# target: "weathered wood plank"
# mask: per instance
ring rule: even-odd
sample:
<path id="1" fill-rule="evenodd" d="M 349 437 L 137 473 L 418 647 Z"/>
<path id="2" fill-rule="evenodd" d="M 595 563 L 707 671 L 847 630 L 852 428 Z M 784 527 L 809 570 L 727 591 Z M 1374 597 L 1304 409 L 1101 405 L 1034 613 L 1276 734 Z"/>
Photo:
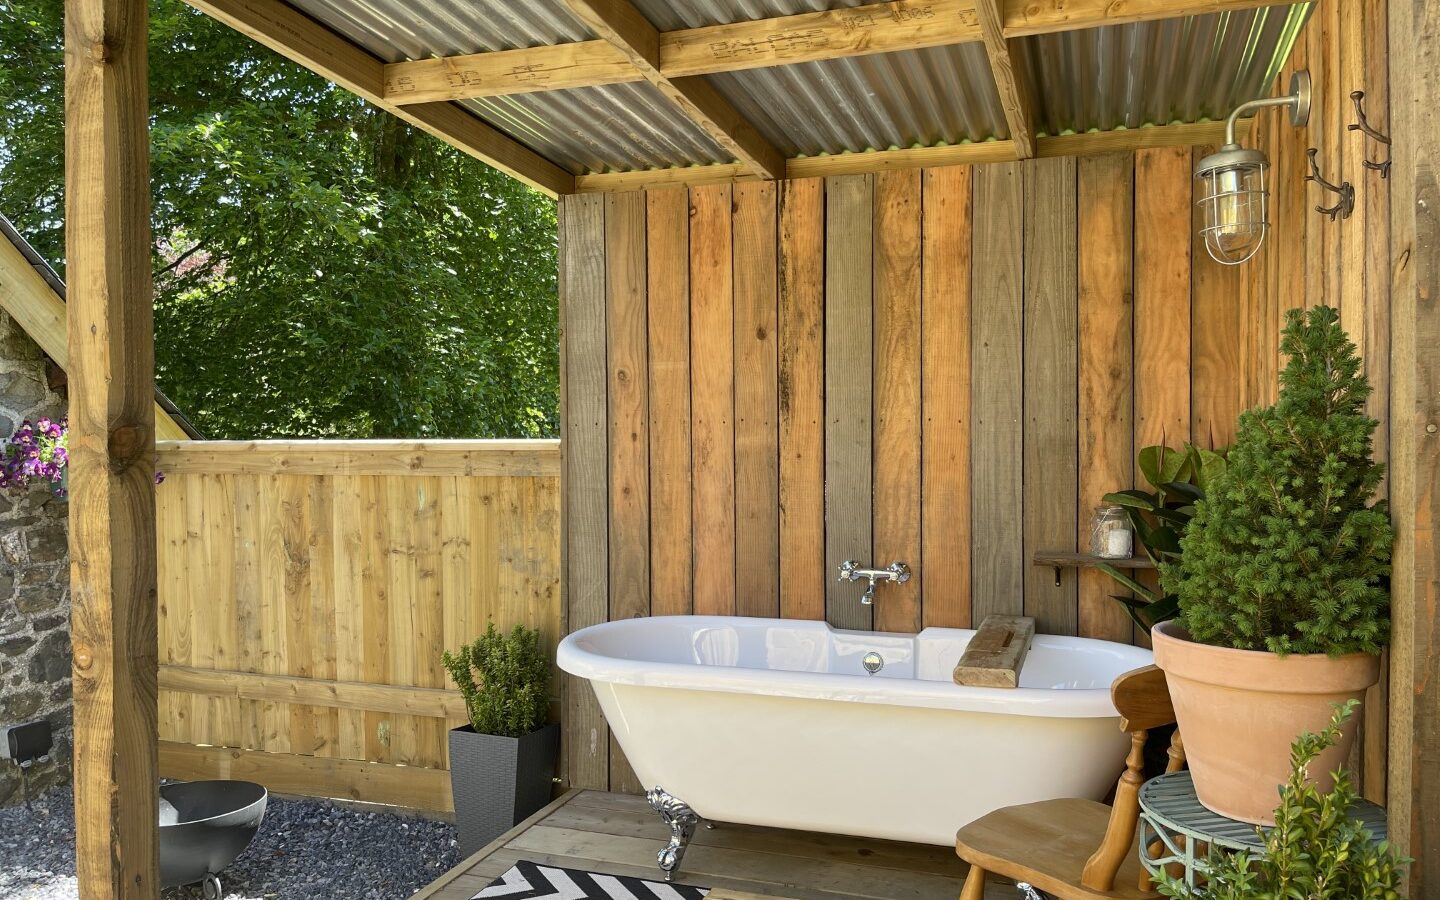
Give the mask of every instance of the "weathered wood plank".
<path id="1" fill-rule="evenodd" d="M 1019 164 L 1005 164 L 974 170 L 974 258 L 971 323 L 972 395 L 972 622 L 993 614 L 1019 614 L 1023 611 L 1025 578 L 1022 469 L 1023 337 L 1022 311 L 1024 307 L 1023 254 L 1023 189 Z"/>
<path id="2" fill-rule="evenodd" d="M 185 780 L 226 779 L 262 781 L 271 792 L 316 797 L 325 797 L 385 804 L 422 810 L 453 812 L 449 773 L 441 769 L 383 764 L 370 762 L 216 747 L 199 747 L 166 741 L 159 744 L 160 775 Z"/>
<path id="3" fill-rule="evenodd" d="M 609 621 L 650 615 L 650 534 L 648 404 L 648 332 L 646 248 L 646 205 L 643 193 L 609 194 L 606 211 L 606 295 L 609 453 Z M 610 784 L 614 790 L 635 792 L 642 788 L 612 735 L 610 755 Z"/>
<path id="4" fill-rule="evenodd" d="M 1130 154 L 1093 157 L 1079 160 L 1078 245 L 1079 269 L 1079 468 L 1078 549 L 1088 552 L 1091 511 L 1101 504 L 1104 494 L 1130 486 L 1134 464 L 1133 253 L 1134 159 Z M 1109 596 L 1119 588 L 1106 574 L 1082 569 L 1078 574 L 1078 623 L 1080 636 L 1128 642 L 1133 627 L 1123 608 Z"/>
<path id="5" fill-rule="evenodd" d="M 1394 155 L 1391 212 L 1393 335 L 1391 347 L 1392 474 L 1390 491 L 1396 534 L 1392 584 L 1395 641 L 1392 647 L 1388 802 L 1392 842 L 1415 859 L 1409 873 L 1408 896 L 1434 896 L 1440 880 L 1440 768 L 1434 749 L 1440 745 L 1440 649 L 1437 645 L 1437 611 L 1440 607 L 1440 543 L 1436 531 L 1440 513 L 1440 357 L 1433 350 L 1440 342 L 1440 192 L 1434 136 L 1440 133 L 1440 116 L 1430 99 L 1440 92 L 1440 22 L 1433 4 L 1420 0 L 1393 0 L 1389 7 L 1391 125 Z"/>
<path id="6" fill-rule="evenodd" d="M 783 617 L 816 620 L 825 619 L 824 386 L 824 180 L 817 179 L 782 182 L 780 203 L 778 411 L 779 420 L 780 588 L 780 612 Z"/>
<path id="7" fill-rule="evenodd" d="M 968 166 L 926 170 L 923 188 L 924 215 L 922 261 L 923 285 L 922 366 L 922 545 L 920 575 L 924 600 L 922 626 L 969 627 L 971 623 L 971 366 L 972 174 Z"/>
<path id="8" fill-rule="evenodd" d="M 1191 192 L 1190 151 L 1165 149 L 1144 151 L 1136 155 L 1135 195 L 1146 199 L 1135 208 L 1135 349 L 1135 447 L 1139 448 L 1162 443 L 1178 448 L 1190 435 L 1191 255 Z"/>
<path id="9" fill-rule="evenodd" d="M 691 193 L 691 423 L 693 472 L 693 584 L 695 613 L 726 616 L 735 613 L 735 466 L 733 316 L 732 188 L 727 185 L 694 189 Z"/>
<path id="10" fill-rule="evenodd" d="M 874 220 L 873 315 L 874 456 L 873 561 L 881 567 L 897 560 L 918 568 L 921 561 L 921 184 L 920 171 L 882 173 L 875 177 Z M 914 579 L 904 584 L 879 587 L 874 626 L 881 631 L 919 632 L 922 622 L 922 580 Z"/>
<path id="11" fill-rule="evenodd" d="M 777 290 L 777 190 L 773 183 L 751 182 L 734 186 L 733 248 L 734 298 L 736 542 L 735 551 L 736 610 L 740 615 L 779 616 L 779 534 Z"/>
<path id="12" fill-rule="evenodd" d="M 564 335 L 562 368 L 565 409 L 565 601 L 565 627 L 568 632 L 605 621 L 608 613 L 608 478 L 605 386 L 607 382 L 605 285 L 606 281 L 604 197 L 576 196 L 561 202 L 560 308 Z M 608 730 L 589 684 L 566 675 L 563 680 L 565 734 L 563 742 L 566 774 L 570 787 L 604 787 L 609 783 Z"/>
<path id="13" fill-rule="evenodd" d="M 244 700 L 261 700 L 345 710 L 365 710 L 451 719 L 466 717 L 465 705 L 458 691 L 451 689 L 386 685 L 303 676 L 274 675 L 169 664 L 159 667 L 159 688 L 162 692 L 195 694 Z"/>
<path id="14" fill-rule="evenodd" d="M 1016 42 L 1008 41 L 1003 28 L 1003 0 L 975 0 L 975 11 L 981 37 L 985 46 L 993 78 L 1017 158 L 1026 159 L 1034 156 L 1036 152 L 1035 121 L 1034 117 L 1035 101 L 1025 72 L 1016 63 Z"/>
<path id="15" fill-rule="evenodd" d="M 1024 387 L 1024 551 L 1027 558 L 1042 549 L 1074 548 L 1079 523 L 1077 456 L 1078 333 L 1076 167 L 1074 159 L 1046 159 L 1025 164 L 1025 226 Z M 1074 635 L 1078 629 L 1076 572 L 1067 571 L 1058 587 L 1051 578 L 1025 578 L 1025 614 L 1035 618 L 1042 633 Z"/>
<path id="16" fill-rule="evenodd" d="M 383 67 L 384 100 L 397 105 L 487 97 L 640 81 L 641 76 L 626 56 L 606 40 L 590 40 L 553 45 L 389 63 Z"/>
<path id="17" fill-rule="evenodd" d="M 1241 286 L 1241 276 L 1246 267 L 1220 265 L 1209 257 L 1197 236 L 1191 256 L 1195 261 L 1191 271 L 1190 438 L 1196 445 L 1209 449 L 1227 447 L 1233 442 L 1238 414 L 1243 409 L 1244 391 L 1242 376 L 1245 368 L 1244 349 L 1245 310 Z M 1204 216 L 1192 200 L 1193 219 L 1191 235 L 1197 235 Z M 1192 158 L 1195 162 L 1213 148 L 1194 148 Z M 1199 182 L 1191 178 L 1193 190 L 1200 191 Z"/>
<path id="18" fill-rule="evenodd" d="M 651 610 L 655 615 L 687 614 L 692 611 L 692 489 L 689 240 L 689 197 L 683 188 L 647 192 L 649 413 Z"/>
<path id="19" fill-rule="evenodd" d="M 169 475 L 189 473 L 217 474 L 369 475 L 552 476 L 560 475 L 560 445 L 558 440 L 350 440 L 188 441 L 162 441 L 157 444 L 158 466 Z"/>
<path id="20" fill-rule="evenodd" d="M 157 817 L 157 554 L 153 449 L 155 438 L 154 360 L 148 167 L 147 4 L 141 0 L 74 0 L 65 5 L 65 218 L 68 255 L 69 466 L 76 824 L 76 870 L 82 896 L 90 900 L 147 900 L 159 895 Z"/>
<path id="21" fill-rule="evenodd" d="M 833 575 L 845 559 L 862 559 L 872 551 L 872 358 L 872 271 L 873 175 L 835 177 L 826 180 L 825 331 L 825 530 L 827 587 L 826 620 L 838 628 L 867 629 L 873 625 L 872 609 L 861 604 L 858 586 L 836 582 Z"/>
<path id="22" fill-rule="evenodd" d="M 1112 0 L 1004 0 L 1004 25 L 1007 36 L 1030 35 L 1127 23 L 1248 9 L 1269 4 L 1270 0 L 1146 0 L 1142 2 L 1116 2 Z"/>
<path id="23" fill-rule="evenodd" d="M 1030 617 L 992 615 L 986 618 L 968 644 L 954 670 L 953 677 L 957 685 L 1007 688 L 1019 687 L 1021 672 L 1036 631 L 1036 621 Z"/>

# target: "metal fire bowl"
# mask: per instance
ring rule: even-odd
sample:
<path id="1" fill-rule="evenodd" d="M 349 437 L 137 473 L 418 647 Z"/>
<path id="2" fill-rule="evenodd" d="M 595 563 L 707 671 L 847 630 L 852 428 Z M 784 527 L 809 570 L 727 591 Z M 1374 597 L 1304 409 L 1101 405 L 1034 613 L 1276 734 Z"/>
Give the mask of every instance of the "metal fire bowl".
<path id="1" fill-rule="evenodd" d="M 159 825 L 160 874 L 163 885 L 169 887 L 195 883 L 221 871 L 246 849 L 263 821 L 269 794 L 263 786 L 245 781 L 212 780 L 169 784 L 160 787 L 160 795 L 177 809 L 178 823 Z"/>

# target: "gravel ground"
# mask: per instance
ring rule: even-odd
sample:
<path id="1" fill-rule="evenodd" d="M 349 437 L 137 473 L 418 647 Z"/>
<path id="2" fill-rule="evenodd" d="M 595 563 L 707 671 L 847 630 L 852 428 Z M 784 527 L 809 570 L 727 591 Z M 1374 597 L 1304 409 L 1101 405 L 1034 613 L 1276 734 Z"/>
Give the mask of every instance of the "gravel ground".
<path id="1" fill-rule="evenodd" d="M 411 895 L 460 862 L 453 825 L 409 816 L 359 811 L 321 801 L 291 801 L 271 798 L 262 827 L 248 849 L 221 875 L 227 900 L 393 900 Z M 50 791 L 27 804 L 0 810 L 0 898 L 7 900 L 72 900 L 77 897 L 73 839 L 73 795 L 67 786 Z M 162 900 L 199 900 L 199 886 L 164 890 Z"/>

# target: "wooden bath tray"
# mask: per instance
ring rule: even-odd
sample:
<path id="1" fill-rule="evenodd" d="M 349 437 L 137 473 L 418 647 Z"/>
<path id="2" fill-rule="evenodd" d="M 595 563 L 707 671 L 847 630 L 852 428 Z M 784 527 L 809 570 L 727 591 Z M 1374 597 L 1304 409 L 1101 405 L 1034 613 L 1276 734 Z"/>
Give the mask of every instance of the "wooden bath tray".
<path id="1" fill-rule="evenodd" d="M 1035 634 L 1035 620 L 1029 617 L 992 615 L 987 617 L 968 645 L 954 671 L 954 680 L 958 685 L 1010 688 L 1018 687 L 1020 671 Z"/>

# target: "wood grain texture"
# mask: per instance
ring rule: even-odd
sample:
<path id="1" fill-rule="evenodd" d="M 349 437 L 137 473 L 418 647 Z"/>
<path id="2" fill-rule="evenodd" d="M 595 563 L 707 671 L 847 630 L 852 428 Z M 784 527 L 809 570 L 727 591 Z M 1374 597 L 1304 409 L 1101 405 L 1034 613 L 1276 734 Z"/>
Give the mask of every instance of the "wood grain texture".
<path id="1" fill-rule="evenodd" d="M 971 623 L 971 450 L 969 437 L 971 414 L 971 365 L 972 171 L 968 166 L 926 170 L 923 183 L 922 314 L 922 464 L 921 567 L 919 572 L 923 598 L 922 627 L 969 627 Z"/>
<path id="2" fill-rule="evenodd" d="M 147 6 L 142 0 L 76 0 L 65 5 L 65 219 L 68 260 L 69 514 L 75 763 L 76 875 L 85 900 L 148 900 L 159 894 L 156 779 L 158 630 L 156 553 L 154 356 L 148 167 Z"/>
<path id="3" fill-rule="evenodd" d="M 610 194 L 606 199 L 606 346 L 609 447 L 609 621 L 650 615 L 650 542 L 648 364 L 648 336 L 646 242 L 646 206 L 643 194 Z M 638 791 L 641 787 L 612 735 L 610 757 L 610 784 L 621 790 Z"/>
<path id="4" fill-rule="evenodd" d="M 1025 163 L 1024 321 L 1024 550 L 1027 558 L 1040 550 L 1074 548 L 1079 520 L 1077 457 L 1078 332 L 1076 166 L 1074 159 L 1048 159 Z M 1042 633 L 1074 635 L 1078 630 L 1076 572 L 1064 572 L 1059 587 L 1050 579 L 1027 577 L 1024 582 L 1026 615 L 1035 618 Z"/>
<path id="5" fill-rule="evenodd" d="M 1106 493 L 1130 486 L 1134 461 L 1133 416 L 1134 390 L 1133 329 L 1134 322 L 1133 277 L 1134 159 L 1129 154 L 1092 157 L 1078 161 L 1079 209 L 1078 233 L 1079 283 L 1078 513 L 1077 548 L 1088 553 L 1091 514 Z M 1122 606 L 1110 597 L 1119 587 L 1104 573 L 1082 569 L 1078 574 L 1078 624 L 1080 636 L 1122 641 L 1129 640 L 1132 625 Z"/>
<path id="6" fill-rule="evenodd" d="M 777 233 L 777 189 L 773 183 L 753 182 L 734 186 L 733 246 L 734 310 L 733 333 L 735 377 L 735 567 L 736 611 L 742 615 L 774 617 L 779 615 L 779 497 Z"/>
<path id="7" fill-rule="evenodd" d="M 1190 438 L 1196 445 L 1208 449 L 1224 448 L 1233 443 L 1238 415 L 1244 407 L 1245 328 L 1247 321 L 1241 282 L 1244 267 L 1220 265 L 1208 256 L 1198 236 L 1203 217 L 1193 202 L 1192 198 L 1193 217 L 1190 234 L 1195 236 L 1190 256 L 1194 261 L 1191 273 Z M 1192 160 L 1197 161 L 1213 148 L 1193 148 Z M 1191 178 L 1192 190 L 1200 191 L 1199 182 Z"/>
<path id="8" fill-rule="evenodd" d="M 647 192 L 647 226 L 649 433 L 651 613 L 658 615 L 687 614 L 692 611 L 691 392 L 690 352 L 689 195 L 683 188 Z"/>
<path id="9" fill-rule="evenodd" d="M 860 586 L 834 580 L 833 574 L 846 559 L 860 559 L 872 551 L 873 372 L 873 176 L 859 175 L 826 179 L 825 329 L 825 495 L 827 599 L 826 618 L 834 627 L 869 630 L 873 623 L 872 608 L 860 604 Z"/>
<path id="10" fill-rule="evenodd" d="M 1023 499 L 1023 417 L 1024 201 L 1021 169 L 1017 163 L 978 168 L 974 174 L 974 259 L 985 263 L 974 266 L 971 322 L 972 398 L 971 452 L 972 456 L 972 620 L 979 621 L 991 614 L 1022 614 L 1025 577 Z"/>
<path id="11" fill-rule="evenodd" d="M 882 566 L 898 560 L 917 567 L 921 559 L 921 304 L 922 224 L 921 177 L 920 171 L 882 173 L 875 177 L 874 201 L 873 326 L 874 455 L 873 562 Z M 875 628 L 882 631 L 918 632 L 922 625 L 923 580 L 913 579 L 906 584 L 881 584 L 876 592 Z"/>
<path id="12" fill-rule="evenodd" d="M 608 619 L 608 464 L 606 322 L 605 198 L 585 194 L 561 201 L 560 306 L 563 326 L 562 359 L 565 410 L 563 476 L 566 484 L 564 514 L 565 577 L 564 626 L 567 633 Z M 567 724 L 562 745 L 567 782 L 573 787 L 606 787 L 609 775 L 608 730 L 589 684 L 567 675 L 563 680 L 563 719 Z"/>
<path id="13" fill-rule="evenodd" d="M 824 437 L 824 203 L 824 180 L 785 181 L 780 187 L 778 388 L 780 543 L 780 612 L 783 617 L 817 620 L 825 619 L 826 572 L 825 568 Z"/>
<path id="14" fill-rule="evenodd" d="M 1433 749 L 1440 745 L 1440 705 L 1435 696 L 1440 677 L 1440 543 L 1440 360 L 1432 349 L 1440 342 L 1440 191 L 1435 178 L 1437 163 L 1433 136 L 1440 132 L 1440 116 L 1427 100 L 1440 91 L 1440 21 L 1432 4 L 1417 0 L 1393 0 L 1388 11 L 1394 159 L 1391 209 L 1393 333 L 1391 356 L 1392 402 L 1391 505 L 1397 529 L 1392 582 L 1395 638 L 1391 653 L 1391 676 L 1388 804 L 1392 842 L 1415 859 L 1408 874 L 1408 896 L 1434 896 L 1440 881 L 1440 766 Z"/>
<path id="15" fill-rule="evenodd" d="M 953 677 L 956 684 L 961 685 L 1006 688 L 1018 688 L 1022 669 L 1036 631 L 1036 621 L 1030 617 L 992 615 L 986 617 L 968 644 L 954 670 Z"/>
<path id="16" fill-rule="evenodd" d="M 398 105 L 488 97 L 641 81 L 641 76 L 626 56 L 607 41 L 593 40 L 545 46 L 388 63 L 383 72 L 385 100 Z"/>
<path id="17" fill-rule="evenodd" d="M 1267 0 L 1144 0 L 1140 3 L 1133 0 L 1003 0 L 1005 34 L 1009 36 L 1029 35 L 1161 19 L 1247 9 L 1265 5 Z"/>
<path id="18" fill-rule="evenodd" d="M 735 613 L 735 446 L 734 411 L 732 187 L 725 185 L 693 189 L 691 193 L 691 391 L 693 491 L 693 565 L 694 607 L 696 614 L 727 615 Z"/>
<path id="19" fill-rule="evenodd" d="M 1036 154 L 1035 120 L 1034 116 L 1035 102 L 1025 72 L 1016 65 L 1017 52 L 1013 43 L 1007 40 L 1004 30 L 1003 0 L 975 0 L 975 12 L 982 41 L 985 47 L 991 71 L 1017 159 L 1028 159 Z"/>
<path id="20" fill-rule="evenodd" d="M 320 475 L 403 475 L 423 470 L 428 474 L 466 476 L 558 476 L 560 472 L 560 442 L 556 440 L 348 440 L 182 441 L 157 442 L 157 466 L 168 474 L 204 473 L 222 475 L 263 474 Z"/>
<path id="21" fill-rule="evenodd" d="M 1178 449 L 1190 435 L 1191 271 L 1190 151 L 1164 149 L 1142 151 L 1135 156 L 1135 196 L 1147 198 L 1135 208 L 1135 325 L 1135 449 L 1163 443 Z"/>
<path id="22" fill-rule="evenodd" d="M 403 476 L 175 475 L 159 495 L 162 692 L 161 738 L 176 742 L 336 759 L 362 759 L 434 769 L 446 767 L 445 730 L 466 716 L 439 662 L 443 651 L 475 638 L 490 620 L 505 630 L 519 623 L 539 630 L 551 650 L 561 635 L 559 489 L 558 478 L 433 476 L 423 469 Z"/>

